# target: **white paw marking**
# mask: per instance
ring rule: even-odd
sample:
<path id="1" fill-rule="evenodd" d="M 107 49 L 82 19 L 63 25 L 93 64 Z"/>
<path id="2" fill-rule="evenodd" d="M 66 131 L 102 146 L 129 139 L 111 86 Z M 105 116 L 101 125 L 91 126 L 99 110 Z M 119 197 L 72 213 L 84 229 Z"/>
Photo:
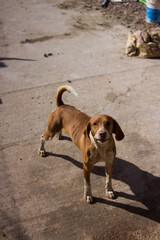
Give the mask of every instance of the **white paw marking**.
<path id="1" fill-rule="evenodd" d="M 45 155 L 45 151 L 43 150 L 39 150 L 38 154 L 42 157 L 46 156 Z"/>
<path id="2" fill-rule="evenodd" d="M 114 192 L 112 191 L 106 191 L 106 196 L 111 199 L 114 199 L 115 197 Z"/>
<path id="3" fill-rule="evenodd" d="M 87 203 L 92 203 L 93 201 L 93 197 L 91 196 L 87 196 L 86 199 Z"/>

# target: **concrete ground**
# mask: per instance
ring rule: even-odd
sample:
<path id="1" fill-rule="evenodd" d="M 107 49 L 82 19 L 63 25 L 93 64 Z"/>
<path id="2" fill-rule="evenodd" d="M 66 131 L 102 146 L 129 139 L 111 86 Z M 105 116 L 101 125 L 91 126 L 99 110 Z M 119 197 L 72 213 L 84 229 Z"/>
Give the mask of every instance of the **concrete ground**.
<path id="1" fill-rule="evenodd" d="M 158 240 L 160 235 L 160 167 L 159 158 L 160 128 L 159 124 L 160 108 L 159 100 L 160 59 L 149 59 L 129 58 L 124 55 L 125 43 L 127 39 L 128 29 L 124 26 L 105 21 L 103 14 L 95 8 L 93 11 L 88 11 L 84 1 L 45 0 L 0 0 L 0 53 L 0 146 L 0 239 L 17 240 L 135 240 Z M 125 139 L 117 143 L 117 156 L 115 160 L 113 176 L 113 186 L 116 193 L 116 200 L 110 200 L 105 197 L 104 191 L 105 177 L 103 164 L 96 165 L 93 169 L 91 179 L 94 203 L 90 205 L 83 201 L 83 180 L 81 154 L 67 136 L 61 141 L 54 139 L 46 144 L 47 158 L 42 158 L 37 154 L 41 135 L 44 131 L 49 113 L 56 107 L 55 100 L 57 87 L 69 83 L 79 94 L 78 98 L 70 94 L 65 93 L 63 97 L 64 102 L 75 106 L 90 115 L 105 113 L 115 118 L 119 123 L 125 134 Z"/>

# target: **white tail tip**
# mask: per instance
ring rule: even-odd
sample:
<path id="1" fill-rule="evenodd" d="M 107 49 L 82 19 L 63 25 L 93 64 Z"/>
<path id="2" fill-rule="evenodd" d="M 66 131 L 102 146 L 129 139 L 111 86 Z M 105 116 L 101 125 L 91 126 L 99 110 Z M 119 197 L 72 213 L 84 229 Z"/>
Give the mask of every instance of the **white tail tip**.
<path id="1" fill-rule="evenodd" d="M 66 89 L 67 91 L 73 93 L 77 98 L 78 96 L 78 94 L 74 88 L 68 85 L 63 86 L 67 88 Z"/>

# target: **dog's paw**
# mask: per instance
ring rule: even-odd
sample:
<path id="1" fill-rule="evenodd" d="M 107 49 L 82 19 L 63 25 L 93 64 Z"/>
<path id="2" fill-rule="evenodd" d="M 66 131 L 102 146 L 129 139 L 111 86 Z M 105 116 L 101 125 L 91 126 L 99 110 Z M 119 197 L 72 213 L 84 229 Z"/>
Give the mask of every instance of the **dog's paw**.
<path id="1" fill-rule="evenodd" d="M 86 196 L 85 201 L 86 199 L 86 202 L 91 204 L 93 201 L 93 197 L 91 196 Z"/>
<path id="2" fill-rule="evenodd" d="M 115 199 L 115 196 L 113 191 L 106 191 L 106 196 L 110 199 Z"/>
<path id="3" fill-rule="evenodd" d="M 45 157 L 45 151 L 43 150 L 39 150 L 38 153 L 41 157 Z"/>

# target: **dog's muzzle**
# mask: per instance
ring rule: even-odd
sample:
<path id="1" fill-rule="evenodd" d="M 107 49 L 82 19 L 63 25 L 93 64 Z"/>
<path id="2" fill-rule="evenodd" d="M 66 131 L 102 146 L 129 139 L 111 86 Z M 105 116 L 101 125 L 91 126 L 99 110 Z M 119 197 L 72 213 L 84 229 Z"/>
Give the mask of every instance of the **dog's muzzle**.
<path id="1" fill-rule="evenodd" d="M 107 130 L 98 130 L 95 136 L 94 137 L 95 140 L 100 143 L 103 143 L 109 140 L 110 139 L 110 135 Z"/>

